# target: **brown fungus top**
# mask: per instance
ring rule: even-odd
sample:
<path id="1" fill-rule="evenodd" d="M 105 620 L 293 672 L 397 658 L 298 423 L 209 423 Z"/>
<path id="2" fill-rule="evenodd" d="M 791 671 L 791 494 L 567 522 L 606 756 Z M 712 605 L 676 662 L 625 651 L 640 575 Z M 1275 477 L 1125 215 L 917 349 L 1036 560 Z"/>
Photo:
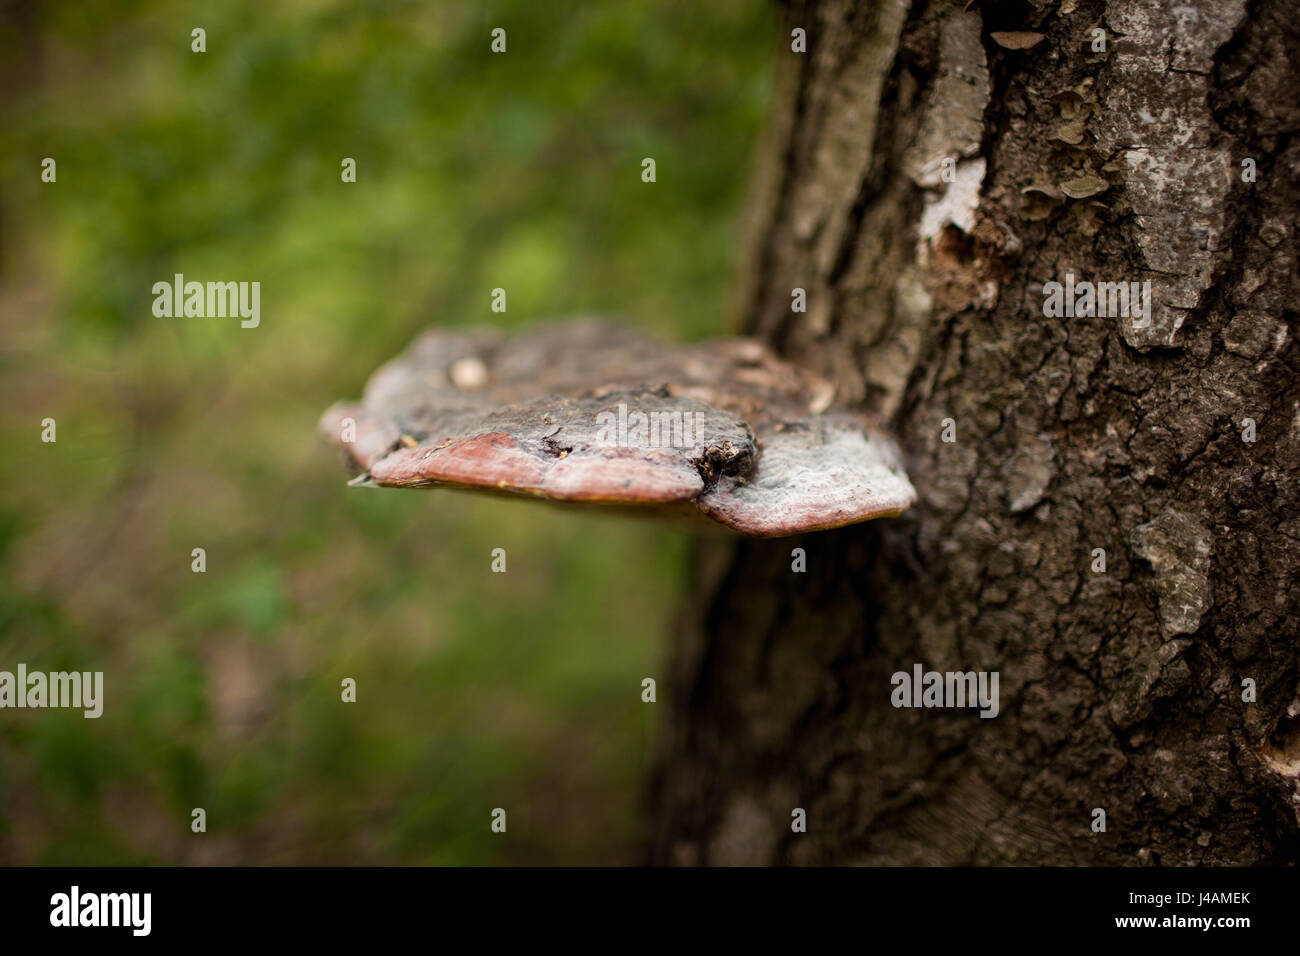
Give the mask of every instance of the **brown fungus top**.
<path id="1" fill-rule="evenodd" d="M 430 329 L 371 376 L 360 402 L 338 402 L 322 416 L 321 430 L 362 472 L 352 483 L 392 487 L 454 487 L 548 499 L 693 513 L 745 534 L 773 536 L 837 527 L 905 511 L 916 499 L 892 441 L 872 431 L 860 415 L 832 408 L 833 390 L 827 382 L 781 359 L 763 344 L 747 339 L 716 340 L 686 345 L 666 345 L 608 323 L 580 320 L 542 325 L 510 338 L 495 330 Z"/>

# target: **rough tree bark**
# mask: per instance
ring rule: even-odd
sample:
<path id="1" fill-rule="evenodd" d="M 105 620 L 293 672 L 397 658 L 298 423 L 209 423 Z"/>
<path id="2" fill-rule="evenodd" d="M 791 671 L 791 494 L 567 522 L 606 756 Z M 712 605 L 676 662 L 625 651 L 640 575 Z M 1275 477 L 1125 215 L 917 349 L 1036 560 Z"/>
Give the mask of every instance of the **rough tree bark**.
<path id="1" fill-rule="evenodd" d="M 1295 330 L 1300 38 L 1289 0 L 1036 0 L 993 2 L 807 0 L 784 7 L 778 106 L 756 179 L 752 249 L 741 293 L 743 326 L 824 375 L 898 435 L 921 500 L 907 515 L 829 533 L 697 550 L 697 593 L 678 635 L 669 726 L 654 782 L 654 858 L 661 863 L 1084 864 L 1280 864 L 1300 857 L 1300 708 L 1295 573 L 1300 561 L 1300 388 Z M 1001 714 L 891 706 L 891 675 L 919 663 L 932 670 L 1000 672 Z M 1043 285 L 1070 273 L 1080 281 L 1151 281 L 1151 323 L 1132 317 L 1045 318 Z M 807 289 L 808 312 L 791 312 L 793 288 Z M 793 547 L 806 548 L 808 573 L 792 572 Z M 807 30 L 807 54 L 790 51 L 793 29 Z M 807 810 L 807 833 L 791 832 L 793 808 Z M 1093 832 L 1094 807 L 1106 810 L 1106 832 Z"/>

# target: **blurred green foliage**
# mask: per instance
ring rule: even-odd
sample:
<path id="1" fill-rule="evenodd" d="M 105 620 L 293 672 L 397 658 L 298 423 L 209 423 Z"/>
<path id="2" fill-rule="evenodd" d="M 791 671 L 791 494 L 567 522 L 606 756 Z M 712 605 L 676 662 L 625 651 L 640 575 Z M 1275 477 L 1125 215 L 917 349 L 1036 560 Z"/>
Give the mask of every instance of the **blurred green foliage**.
<path id="1" fill-rule="evenodd" d="M 349 490 L 341 463 L 315 435 L 315 419 L 427 324 L 518 323 L 595 312 L 681 339 L 722 333 L 738 240 L 738 213 L 767 99 L 772 11 L 753 0 L 406 2 L 86 2 L 43 5 L 3 26 L 11 81 L 0 95 L 3 253 L 0 276 L 0 472 L 0 668 L 104 670 L 105 711 L 97 721 L 70 711 L 0 711 L 0 863 L 451 863 L 632 862 L 646 833 L 641 802 L 657 708 L 639 701 L 642 677 L 663 678 L 673 613 L 683 596 L 685 536 L 656 526 L 454 494 Z M 262 326 L 244 331 L 236 319 L 155 319 L 150 287 L 179 271 L 194 279 L 260 281 Z M 489 833 L 491 808 L 508 809 L 508 834 Z M 207 809 L 208 833 L 190 833 L 190 808 Z M 507 549 L 508 573 L 488 572 L 493 547 Z M 507 29 L 507 53 L 489 52 L 491 29 Z M 340 681 L 357 679 L 358 703 L 340 702 Z M 57 419 L 57 444 L 39 441 L 43 418 Z M 489 312 L 494 287 L 507 289 L 508 312 Z M 358 182 L 341 183 L 342 158 L 356 158 Z M 656 158 L 658 183 L 640 181 L 644 156 Z M 45 156 L 57 159 L 57 183 L 39 181 Z M 194 547 L 207 549 L 207 573 L 190 572 Z M 190 52 L 192 28 L 205 28 L 207 53 Z"/>

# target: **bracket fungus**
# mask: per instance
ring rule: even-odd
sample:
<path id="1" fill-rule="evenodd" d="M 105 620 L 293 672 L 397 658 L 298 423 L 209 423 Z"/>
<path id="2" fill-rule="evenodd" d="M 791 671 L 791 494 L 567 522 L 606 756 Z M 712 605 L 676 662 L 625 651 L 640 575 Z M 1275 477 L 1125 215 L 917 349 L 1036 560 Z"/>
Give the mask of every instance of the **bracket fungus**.
<path id="1" fill-rule="evenodd" d="M 372 375 L 359 402 L 337 402 L 321 417 L 321 433 L 342 449 L 359 474 L 351 484 L 390 487 L 448 487 L 689 515 L 750 535 L 777 536 L 831 528 L 904 512 L 916 499 L 893 441 L 873 430 L 861 414 L 832 407 L 833 386 L 750 339 L 728 339 L 669 346 L 620 327 L 590 319 L 542 325 L 512 338 L 492 329 L 430 329 Z"/>

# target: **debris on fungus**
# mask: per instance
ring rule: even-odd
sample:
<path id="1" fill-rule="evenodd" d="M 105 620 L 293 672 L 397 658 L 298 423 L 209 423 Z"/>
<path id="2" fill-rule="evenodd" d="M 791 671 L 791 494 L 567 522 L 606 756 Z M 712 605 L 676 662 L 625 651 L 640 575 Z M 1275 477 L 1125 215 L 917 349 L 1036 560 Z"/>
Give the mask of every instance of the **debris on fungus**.
<path id="1" fill-rule="evenodd" d="M 760 342 L 738 339 L 669 346 L 604 322 L 580 320 L 539 326 L 513 338 L 492 330 L 430 329 L 372 375 L 359 402 L 340 402 L 325 412 L 321 432 L 342 450 L 358 473 L 352 484 L 406 488 L 445 487 L 693 515 L 748 535 L 777 536 L 836 527 L 903 512 L 916 500 L 893 441 L 873 430 L 863 415 L 834 406 L 831 384 L 783 360 Z"/>

